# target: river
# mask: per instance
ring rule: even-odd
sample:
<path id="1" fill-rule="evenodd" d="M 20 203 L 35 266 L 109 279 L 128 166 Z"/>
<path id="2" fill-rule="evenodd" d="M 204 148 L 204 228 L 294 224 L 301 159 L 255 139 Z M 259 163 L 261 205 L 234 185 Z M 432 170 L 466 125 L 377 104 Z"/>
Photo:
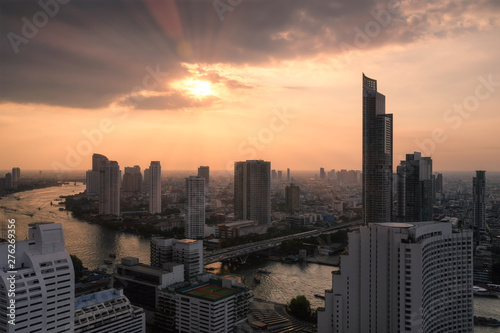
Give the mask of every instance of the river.
<path id="1" fill-rule="evenodd" d="M 109 259 L 109 253 L 114 253 L 118 256 L 114 261 L 119 262 L 122 257 L 131 256 L 138 257 L 142 263 L 149 264 L 149 239 L 134 235 L 117 231 L 112 231 L 99 226 L 78 220 L 72 217 L 71 213 L 58 210 L 64 205 L 58 205 L 59 196 L 71 195 L 82 192 L 86 187 L 81 183 L 59 186 L 17 193 L 4 197 L 0 201 L 0 221 L 5 224 L 8 219 L 15 218 L 17 240 L 26 239 L 30 223 L 39 222 L 50 222 L 61 223 L 64 229 L 66 249 L 71 254 L 77 255 L 86 267 L 95 268 L 104 265 L 103 260 Z M 304 295 L 310 300 L 312 309 L 323 305 L 323 301 L 313 295 L 317 293 L 322 293 L 326 289 L 331 289 L 331 271 L 338 269 L 334 267 L 306 263 L 296 264 L 287 264 L 256 259 L 244 265 L 235 266 L 216 263 L 210 265 L 216 274 L 237 274 L 243 276 L 248 286 L 253 289 L 255 297 L 280 303 L 286 303 L 292 298 L 300 294 Z M 474 298 L 474 309 L 475 315 L 490 317 L 500 319 L 500 299 Z M 262 283 L 256 284 L 253 280 L 253 276 L 259 267 L 268 269 L 271 274 L 259 274 Z M 500 328 L 489 328 L 475 326 L 475 332 L 481 333 L 500 332 Z"/>

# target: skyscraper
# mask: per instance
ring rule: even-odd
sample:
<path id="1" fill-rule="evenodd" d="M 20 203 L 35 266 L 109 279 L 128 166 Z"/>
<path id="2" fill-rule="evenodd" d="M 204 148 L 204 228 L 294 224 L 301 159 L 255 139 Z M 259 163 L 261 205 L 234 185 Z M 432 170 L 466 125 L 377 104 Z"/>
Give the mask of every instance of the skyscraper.
<path id="1" fill-rule="evenodd" d="M 99 199 L 99 214 L 120 216 L 120 200 L 121 178 L 121 172 L 118 163 L 115 161 L 105 161 L 100 165 L 99 178 L 100 182 Z"/>
<path id="2" fill-rule="evenodd" d="M 204 178 L 205 180 L 205 185 L 206 189 L 208 189 L 209 183 L 209 166 L 200 166 L 198 169 L 198 176 L 200 176 Z"/>
<path id="3" fill-rule="evenodd" d="M 149 212 L 152 214 L 161 213 L 161 166 L 159 161 L 151 161 L 149 169 Z"/>
<path id="4" fill-rule="evenodd" d="M 11 252 L 12 245 L 6 242 L 0 245 L 0 253 L 5 254 L 0 257 L 0 266 L 5 268 L 0 271 L 0 332 L 73 332 L 74 326 L 74 271 L 72 261 L 65 247 L 63 228 L 60 223 L 37 223 L 30 225 L 28 240 L 18 240 L 15 244 L 15 260 L 14 267 L 9 266 L 13 260 L 6 255 Z M 12 312 L 14 316 L 14 325 L 8 323 L 9 316 Z M 9 308 L 13 304 L 13 312 Z"/>
<path id="5" fill-rule="evenodd" d="M 261 160 L 248 160 L 245 162 L 235 162 L 234 179 L 234 200 L 235 218 L 242 220 L 257 220 L 261 224 L 266 224 L 269 228 L 271 220 L 271 202 L 270 177 L 271 163 Z"/>
<path id="6" fill-rule="evenodd" d="M 486 214 L 485 201 L 486 197 L 485 192 L 485 171 L 480 171 L 478 170 L 475 177 L 473 177 L 473 221 L 475 230 L 478 234 L 482 231 L 486 231 L 485 212 Z"/>
<path id="7" fill-rule="evenodd" d="M 128 192 L 137 192 L 141 191 L 142 183 L 142 176 L 140 166 L 136 165 L 133 167 L 125 167 L 124 172 L 122 188 L 123 191 Z"/>
<path id="8" fill-rule="evenodd" d="M 326 177 L 325 169 L 322 167 L 320 169 L 320 179 L 325 179 Z"/>
<path id="9" fill-rule="evenodd" d="M 92 154 L 92 169 L 86 172 L 86 194 L 99 194 L 100 190 L 100 166 L 104 163 L 108 161 L 108 159 L 106 156 L 99 154 Z"/>
<path id="10" fill-rule="evenodd" d="M 278 181 L 282 181 L 282 170 L 278 170 L 277 177 Z"/>
<path id="11" fill-rule="evenodd" d="M 422 157 L 420 152 L 414 152 L 414 154 L 406 154 L 406 160 L 401 162 L 397 169 L 398 208 L 397 213 L 399 221 L 411 222 L 428 221 L 432 220 L 433 214 L 433 188 L 432 159 L 429 157 Z"/>
<path id="12" fill-rule="evenodd" d="M 369 78 L 363 74 L 363 136 L 362 140 L 363 144 L 362 196 L 363 210 L 363 220 L 365 224 L 379 222 L 384 222 L 391 221 L 392 213 L 392 184 L 393 132 L 393 115 L 385 113 L 385 96 L 377 91 L 377 81 Z"/>
<path id="13" fill-rule="evenodd" d="M 287 212 L 292 214 L 300 209 L 300 187 L 295 185 L 293 182 L 288 186 L 286 186 L 285 191 L 285 198 L 286 210 Z"/>
<path id="14" fill-rule="evenodd" d="M 361 227 L 359 233 L 350 233 L 348 255 L 342 255 L 339 274 L 333 274 L 332 289 L 325 293 L 325 307 L 323 311 L 318 311 L 318 333 L 383 332 L 431 333 L 436 332 L 473 332 L 472 233 L 452 230 L 452 223 L 436 222 L 417 222 L 412 224 L 404 223 L 373 223 L 366 227 Z"/>
<path id="15" fill-rule="evenodd" d="M 290 180 L 290 168 L 287 168 L 287 182 L 291 181 Z"/>
<path id="16" fill-rule="evenodd" d="M 188 239 L 195 239 L 199 237 L 204 237 L 205 217 L 205 181 L 204 177 L 198 176 L 190 176 L 185 179 L 186 184 L 187 209 L 186 214 L 185 237 Z"/>
<path id="17" fill-rule="evenodd" d="M 13 167 L 12 170 L 12 186 L 13 188 L 17 188 L 19 183 L 20 177 L 20 168 L 18 167 Z"/>

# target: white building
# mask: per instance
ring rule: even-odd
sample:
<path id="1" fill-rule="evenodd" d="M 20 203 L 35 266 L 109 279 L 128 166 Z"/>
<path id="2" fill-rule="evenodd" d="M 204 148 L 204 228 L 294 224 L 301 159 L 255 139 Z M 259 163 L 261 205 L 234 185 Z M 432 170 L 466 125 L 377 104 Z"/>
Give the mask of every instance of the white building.
<path id="1" fill-rule="evenodd" d="M 92 294 L 82 296 L 76 300 L 75 307 L 75 322 L 74 333 L 146 333 L 146 328 L 145 314 L 143 309 L 132 305 L 128 299 L 123 293 L 123 290 L 110 289 Z"/>
<path id="2" fill-rule="evenodd" d="M 120 199 L 121 177 L 121 172 L 118 163 L 115 161 L 104 161 L 100 167 L 100 178 L 99 205 L 99 214 L 120 216 Z"/>
<path id="3" fill-rule="evenodd" d="M 109 159 L 105 156 L 100 154 L 92 154 L 92 169 L 86 172 L 86 194 L 99 194 L 100 190 L 100 166 Z"/>
<path id="4" fill-rule="evenodd" d="M 349 233 L 348 255 L 342 255 L 340 274 L 333 274 L 333 289 L 325 293 L 325 309 L 318 312 L 318 332 L 420 332 L 424 333 L 443 332 L 473 332 L 472 255 L 472 233 L 453 230 L 451 223 L 429 222 L 416 222 L 411 224 L 403 223 L 379 223 L 360 228 L 360 233 Z"/>
<path id="5" fill-rule="evenodd" d="M 161 166 L 159 161 L 151 161 L 148 173 L 149 181 L 148 180 L 149 192 L 149 212 L 152 214 L 161 213 Z"/>
<path id="6" fill-rule="evenodd" d="M 187 206 L 185 230 L 185 237 L 189 239 L 195 239 L 199 237 L 204 237 L 205 215 L 205 178 L 198 176 L 190 176 L 185 179 L 186 187 Z"/>
<path id="7" fill-rule="evenodd" d="M 62 333 L 73 332 L 74 326 L 74 271 L 70 256 L 65 249 L 63 228 L 61 224 L 43 223 L 31 225 L 29 232 L 29 240 L 20 240 L 15 243 L 15 260 L 14 267 L 10 267 L 8 254 L 12 246 L 8 243 L 0 243 L 0 267 L 3 267 L 0 271 L 0 332 L 33 332 Z M 9 324 L 9 320 L 14 320 L 15 325 Z M 13 303 L 16 309 L 11 311 Z M 16 317 L 9 317 L 12 313 Z M 10 279 L 13 275 L 15 279 Z"/>
<path id="8" fill-rule="evenodd" d="M 184 265 L 184 278 L 187 280 L 194 279 L 198 275 L 203 273 L 203 241 L 199 240 L 183 239 L 184 240 L 171 239 L 159 237 L 153 237 L 151 240 L 150 247 L 151 265 L 157 267 L 163 267 L 163 265 L 171 262 Z"/>
<path id="9" fill-rule="evenodd" d="M 235 325 L 245 321 L 247 317 L 249 304 L 252 300 L 252 293 L 242 284 L 232 279 L 218 278 L 199 283 L 175 291 L 163 290 L 158 295 L 158 305 L 157 309 L 158 313 L 163 314 L 165 322 L 171 323 L 175 328 L 175 331 L 181 333 L 225 333 L 234 332 Z M 166 331 L 173 331 L 173 327 L 169 330 L 166 326 Z"/>

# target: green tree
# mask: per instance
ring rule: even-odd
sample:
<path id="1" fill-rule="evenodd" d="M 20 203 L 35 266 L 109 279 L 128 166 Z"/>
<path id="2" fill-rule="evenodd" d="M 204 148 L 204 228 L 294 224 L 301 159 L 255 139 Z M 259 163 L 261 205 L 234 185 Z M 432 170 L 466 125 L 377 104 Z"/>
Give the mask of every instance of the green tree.
<path id="1" fill-rule="evenodd" d="M 81 260 L 75 255 L 70 255 L 73 264 L 75 276 L 75 282 L 78 282 L 83 276 L 83 264 Z"/>
<path id="2" fill-rule="evenodd" d="M 291 313 L 295 316 L 300 319 L 306 320 L 310 320 L 311 318 L 311 310 L 310 303 L 304 295 L 299 295 L 291 300 L 288 305 L 288 307 Z"/>

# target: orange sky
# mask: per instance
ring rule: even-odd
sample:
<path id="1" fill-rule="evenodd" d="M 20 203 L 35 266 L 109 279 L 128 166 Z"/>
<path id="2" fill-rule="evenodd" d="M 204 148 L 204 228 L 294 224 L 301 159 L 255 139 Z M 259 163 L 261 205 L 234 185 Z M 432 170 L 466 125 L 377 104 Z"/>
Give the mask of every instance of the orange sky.
<path id="1" fill-rule="evenodd" d="M 70 18 L 85 9 L 69 4 L 45 26 L 15 54 L 8 39 L 2 39 L 0 91 L 1 170 L 17 166 L 23 169 L 89 169 L 92 153 L 101 153 L 125 167 L 137 164 L 144 168 L 153 160 L 159 160 L 165 170 L 191 169 L 207 164 L 213 169 L 231 168 L 234 161 L 258 158 L 271 161 L 274 169 L 341 169 L 361 169 L 361 72 L 378 81 L 378 90 L 386 96 L 386 112 L 394 114 L 394 166 L 408 153 L 419 151 L 434 158 L 434 170 L 500 170 L 500 70 L 499 7 L 486 1 L 476 5 L 463 1 L 468 7 L 462 12 L 449 12 L 449 6 L 434 8 L 424 3 L 403 6 L 385 28 L 370 15 L 370 10 L 383 10 L 384 2 L 372 7 L 353 6 L 337 17 L 320 16 L 313 6 L 336 5 L 325 0 L 306 7 L 295 1 L 296 10 L 287 9 L 282 18 L 266 14 L 261 21 L 243 21 L 247 14 L 279 8 L 253 7 L 245 2 L 225 13 L 223 22 L 209 1 L 207 10 L 191 13 L 193 17 L 207 16 L 205 20 L 190 18 L 182 7 L 166 7 L 167 16 L 151 14 L 151 2 L 144 3 L 144 17 L 134 17 L 144 35 L 133 36 L 113 28 L 120 20 L 101 26 L 90 18 L 72 24 Z M 10 9 L 1 32 L 21 31 L 20 13 L 34 13 L 35 7 Z M 369 26 L 380 27 L 380 32 L 367 30 L 368 43 L 356 45 L 356 28 Z M 115 10 L 128 19 L 127 7 Z M 178 18 L 177 26 L 168 25 L 172 17 Z M 352 45 L 351 52 L 341 45 Z M 157 80 L 150 74 L 156 71 Z"/>

